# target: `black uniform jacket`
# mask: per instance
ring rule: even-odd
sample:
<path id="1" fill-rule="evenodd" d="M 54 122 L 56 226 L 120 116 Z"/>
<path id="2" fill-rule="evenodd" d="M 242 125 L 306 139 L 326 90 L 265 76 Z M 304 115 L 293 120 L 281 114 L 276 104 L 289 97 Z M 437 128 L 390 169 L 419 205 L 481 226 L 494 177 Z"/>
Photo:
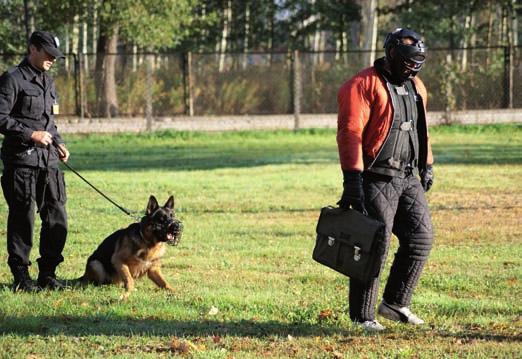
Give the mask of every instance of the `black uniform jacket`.
<path id="1" fill-rule="evenodd" d="M 5 166 L 56 167 L 58 162 L 58 153 L 54 145 L 49 148 L 37 147 L 30 138 L 33 131 L 48 131 L 60 145 L 63 141 L 57 131 L 53 114 L 53 105 L 57 105 L 58 101 L 53 79 L 45 73 L 37 70 L 30 65 L 26 58 L 19 65 L 8 70 L 0 76 L 0 133 L 4 135 L 4 139 L 1 151 L 1 158 Z"/>

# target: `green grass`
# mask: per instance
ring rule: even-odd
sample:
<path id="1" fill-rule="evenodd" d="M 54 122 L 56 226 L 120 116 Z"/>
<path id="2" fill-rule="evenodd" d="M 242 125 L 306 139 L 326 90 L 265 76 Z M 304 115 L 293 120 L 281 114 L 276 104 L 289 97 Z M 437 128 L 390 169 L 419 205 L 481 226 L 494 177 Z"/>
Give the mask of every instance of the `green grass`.
<path id="1" fill-rule="evenodd" d="M 169 247 L 164 262 L 164 274 L 177 291 L 171 295 L 155 289 L 148 279 L 137 281 L 137 289 L 125 303 L 117 300 L 123 289 L 113 286 L 70 290 L 62 293 L 14 294 L 9 289 L 11 278 L 4 248 L 0 253 L 0 358 L 103 357 L 152 357 L 178 355 L 200 358 L 312 357 L 485 358 L 517 357 L 522 350 L 522 221 L 522 127 L 518 125 L 494 126 L 455 126 L 430 129 L 437 165 L 435 187 L 428 193 L 437 240 L 413 301 L 413 309 L 430 324 L 420 329 L 381 320 L 389 329 L 380 335 L 367 335 L 351 324 L 347 312 L 347 279 L 311 260 L 315 227 L 320 207 L 337 201 L 341 188 L 341 175 L 333 130 L 239 132 L 233 133 L 188 133 L 166 132 L 146 134 L 66 136 L 71 155 L 70 164 L 120 204 L 132 210 L 143 211 L 150 193 L 163 202 L 174 193 L 179 216 L 186 226 L 180 247 Z M 104 237 L 132 221 L 66 169 L 70 233 L 58 275 L 69 279 L 81 276 L 87 257 Z M 0 217 L 0 247 L 5 248 L 5 216 Z M 38 257 L 38 239 L 36 235 L 32 261 Z M 389 260 L 397 246 L 395 238 Z M 2 201 L 0 211 L 8 213 Z M 36 276 L 36 264 L 30 270 Z"/>

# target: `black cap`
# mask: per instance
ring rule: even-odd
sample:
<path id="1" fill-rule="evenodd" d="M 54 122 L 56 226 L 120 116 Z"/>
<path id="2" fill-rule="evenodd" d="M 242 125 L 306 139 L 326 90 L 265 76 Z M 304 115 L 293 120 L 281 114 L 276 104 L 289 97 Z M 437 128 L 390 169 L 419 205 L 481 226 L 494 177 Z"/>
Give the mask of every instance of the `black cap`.
<path id="1" fill-rule="evenodd" d="M 59 41 L 57 37 L 50 33 L 45 31 L 36 31 L 31 34 L 29 41 L 29 44 L 36 44 L 41 45 L 44 50 L 50 55 L 56 58 L 65 58 L 64 54 L 60 51 L 59 46 Z"/>

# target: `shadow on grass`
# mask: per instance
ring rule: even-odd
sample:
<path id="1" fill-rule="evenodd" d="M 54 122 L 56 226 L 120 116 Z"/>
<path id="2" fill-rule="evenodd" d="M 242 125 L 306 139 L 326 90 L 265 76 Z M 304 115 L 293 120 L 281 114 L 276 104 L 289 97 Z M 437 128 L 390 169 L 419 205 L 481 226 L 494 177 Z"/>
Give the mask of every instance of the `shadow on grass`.
<path id="1" fill-rule="evenodd" d="M 346 337 L 363 336 L 371 334 L 357 330 L 330 325 L 316 325 L 305 323 L 284 323 L 276 321 L 231 320 L 227 321 L 221 321 L 204 319 L 191 321 L 155 319 L 154 318 L 140 319 L 126 317 L 112 318 L 105 316 L 85 316 L 59 315 L 57 316 L 47 316 L 1 317 L 0 324 L 0 335 L 14 334 L 21 336 L 41 335 L 48 336 L 61 335 L 74 337 L 83 336 L 131 336 L 142 335 L 151 336 L 204 337 L 216 335 L 223 335 L 239 337 L 254 337 L 261 338 L 273 336 L 316 337 L 338 335 Z M 453 338 L 464 344 L 478 340 L 480 341 L 522 343 L 522 338 L 515 334 L 511 335 L 498 333 L 486 329 L 468 330 L 449 332 L 442 330 L 438 330 L 408 327 L 402 334 L 406 337 L 413 335 L 418 338 L 423 337 L 430 337 Z M 395 338 L 395 334 L 385 331 L 380 335 L 385 339 L 389 334 Z"/>
<path id="2" fill-rule="evenodd" d="M 109 171 L 115 170 L 124 171 L 147 170 L 155 169 L 164 170 L 205 170 L 223 168 L 237 168 L 284 164 L 317 164 L 324 163 L 339 164 L 337 145 L 334 131 L 310 131 L 300 132 L 257 132 L 218 134 L 193 134 L 170 132 L 146 135 L 127 135 L 75 137 L 68 143 L 71 154 L 70 165 L 80 171 L 88 170 Z M 448 144 L 434 144 L 433 149 L 436 163 L 454 164 L 522 164 L 522 156 L 519 142 L 511 143 L 501 142 L 502 134 L 492 133 L 492 139 L 479 144 L 454 143 Z"/>
<path id="3" fill-rule="evenodd" d="M 485 143 L 470 145 L 463 144 L 441 145 L 433 145 L 433 152 L 436 163 L 453 164 L 478 164 L 482 165 L 495 164 L 522 164 L 522 153 L 520 150 L 520 144 L 501 144 L 503 145 Z"/>
<path id="4" fill-rule="evenodd" d="M 316 325 L 304 323 L 284 323 L 276 321 L 255 321 L 251 320 L 225 321 L 209 320 L 205 319 L 192 321 L 155 319 L 140 319 L 125 317 L 112 318 L 105 316 L 59 316 L 48 316 L 0 317 L 0 335 L 13 334 L 25 336 L 34 335 L 57 335 L 76 336 L 99 335 L 116 335 L 121 336 L 136 335 L 185 336 L 195 336 L 228 335 L 242 337 L 264 337 L 277 335 L 285 337 L 289 335 L 296 337 L 311 337 L 338 334 L 339 335 L 348 335 L 350 330 L 330 325 Z"/>
<path id="5" fill-rule="evenodd" d="M 522 336 L 514 334 L 512 335 L 507 335 L 495 333 L 491 331 L 485 330 L 478 330 L 474 331 L 466 330 L 465 331 L 455 332 L 457 333 L 441 332 L 437 332 L 438 336 L 448 338 L 453 338 L 461 341 L 461 344 L 465 344 L 477 340 L 482 341 L 503 342 L 507 342 L 522 343 Z"/>
<path id="6" fill-rule="evenodd" d="M 289 144 L 266 141 L 265 145 L 258 143 L 254 146 L 240 146 L 236 148 L 218 145 L 192 146 L 186 148 L 174 147 L 160 147 L 138 146 L 132 149 L 122 151 L 117 148 L 105 147 L 102 151 L 74 152 L 69 163 L 79 171 L 88 170 L 109 171 L 113 170 L 126 171 L 160 169 L 167 170 L 206 170 L 224 168 L 238 168 L 285 164 L 338 164 L 338 156 L 336 147 L 314 144 L 293 146 Z M 522 164 L 522 157 L 519 146 L 515 145 L 494 146 L 486 145 L 466 145 L 434 146 L 434 156 L 437 163 L 446 164 L 478 164 L 482 165 L 499 164 Z"/>
<path id="7" fill-rule="evenodd" d="M 320 146 L 313 148 L 304 148 L 300 145 L 298 149 L 289 148 L 283 145 L 277 145 L 267 141 L 266 145 L 259 145 L 248 147 L 240 146 L 233 148 L 218 145 L 212 146 L 190 146 L 186 148 L 167 147 L 163 148 L 143 146 L 130 151 L 120 151 L 108 147 L 104 153 L 78 152 L 71 157 L 71 165 L 79 170 L 118 170 L 122 171 L 131 170 L 148 170 L 152 169 L 175 170 L 206 170 L 224 168 L 233 168 L 252 167 L 268 165 L 287 164 L 338 163 L 337 151 L 335 147 L 327 148 Z"/>

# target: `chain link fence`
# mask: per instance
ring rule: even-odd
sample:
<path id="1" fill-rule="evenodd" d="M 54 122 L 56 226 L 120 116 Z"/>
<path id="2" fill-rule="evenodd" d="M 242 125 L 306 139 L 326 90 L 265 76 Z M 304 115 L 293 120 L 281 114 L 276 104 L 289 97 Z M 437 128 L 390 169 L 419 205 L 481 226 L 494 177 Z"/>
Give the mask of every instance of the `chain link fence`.
<path id="1" fill-rule="evenodd" d="M 244 53 L 170 53 L 101 55 L 97 54 L 68 55 L 65 61 L 59 61 L 52 69 L 59 95 L 62 114 L 86 117 L 107 117 L 101 106 L 108 97 L 113 107 L 112 115 L 124 116 L 239 115 L 308 113 L 313 114 L 337 112 L 337 92 L 341 84 L 371 62 L 371 54 L 363 50 L 343 53 L 327 52 Z M 420 75 L 429 90 L 428 111 L 442 111 L 517 108 L 522 107 L 522 91 L 521 47 L 493 47 L 462 49 L 430 49 L 428 59 Z M 2 54 L 0 58 L 0 69 L 4 70 L 18 63 L 24 55 Z M 107 72 L 107 59 L 114 62 L 114 72 Z"/>

